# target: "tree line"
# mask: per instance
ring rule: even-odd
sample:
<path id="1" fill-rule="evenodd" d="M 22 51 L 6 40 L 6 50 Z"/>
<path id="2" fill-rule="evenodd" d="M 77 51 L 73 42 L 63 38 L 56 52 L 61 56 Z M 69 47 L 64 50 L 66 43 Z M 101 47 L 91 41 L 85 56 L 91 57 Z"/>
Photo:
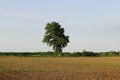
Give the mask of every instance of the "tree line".
<path id="1" fill-rule="evenodd" d="M 15 56 L 28 57 L 98 57 L 111 56 L 111 57 L 114 56 L 120 56 L 120 52 L 111 51 L 109 52 L 99 52 L 85 51 L 85 50 L 81 52 L 70 52 L 72 53 L 68 52 L 63 52 L 62 55 L 60 55 L 55 52 L 0 52 L 0 56 Z"/>

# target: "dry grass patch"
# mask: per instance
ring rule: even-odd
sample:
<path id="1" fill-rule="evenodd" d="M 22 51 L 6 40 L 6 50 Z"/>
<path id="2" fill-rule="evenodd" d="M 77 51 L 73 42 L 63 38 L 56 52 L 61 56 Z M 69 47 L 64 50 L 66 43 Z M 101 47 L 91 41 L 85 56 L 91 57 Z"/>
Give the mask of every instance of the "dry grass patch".
<path id="1" fill-rule="evenodd" d="M 48 57 L 12 57 L 0 57 L 0 80 L 119 80 L 120 78 L 120 57 L 75 57 L 72 58 L 68 57 Z"/>

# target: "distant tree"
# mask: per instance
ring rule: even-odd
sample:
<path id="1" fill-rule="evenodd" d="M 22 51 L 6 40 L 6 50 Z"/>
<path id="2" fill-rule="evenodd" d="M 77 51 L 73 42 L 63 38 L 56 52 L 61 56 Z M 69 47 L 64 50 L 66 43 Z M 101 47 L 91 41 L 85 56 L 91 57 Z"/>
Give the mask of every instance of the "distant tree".
<path id="1" fill-rule="evenodd" d="M 64 35 L 64 31 L 65 33 L 64 28 L 62 28 L 60 24 L 56 22 L 50 22 L 52 23 L 47 23 L 45 28 L 46 32 L 45 34 L 42 42 L 45 43 L 47 43 L 47 45 L 52 46 L 54 51 L 58 53 L 61 53 L 63 48 L 67 46 L 67 43 L 69 43 L 69 36 Z"/>

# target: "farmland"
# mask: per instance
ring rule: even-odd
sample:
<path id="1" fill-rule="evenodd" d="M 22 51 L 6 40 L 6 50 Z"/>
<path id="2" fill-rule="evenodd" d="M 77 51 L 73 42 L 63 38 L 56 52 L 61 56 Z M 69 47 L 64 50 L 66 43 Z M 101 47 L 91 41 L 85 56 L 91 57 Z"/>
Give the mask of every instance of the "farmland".
<path id="1" fill-rule="evenodd" d="M 119 80 L 120 78 L 120 57 L 22 57 L 8 56 L 1 56 L 0 59 L 0 80 Z"/>

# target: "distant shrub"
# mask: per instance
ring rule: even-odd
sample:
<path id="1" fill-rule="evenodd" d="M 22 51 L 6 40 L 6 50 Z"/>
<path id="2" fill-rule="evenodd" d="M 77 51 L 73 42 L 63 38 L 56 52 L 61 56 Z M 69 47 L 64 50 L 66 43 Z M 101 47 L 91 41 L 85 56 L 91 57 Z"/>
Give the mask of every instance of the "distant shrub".
<path id="1" fill-rule="evenodd" d="M 25 57 L 29 56 L 34 57 L 83 57 L 81 56 L 86 57 L 93 57 L 106 56 L 120 56 L 120 52 L 111 51 L 109 52 L 99 52 L 85 51 L 85 50 L 82 52 L 76 52 L 72 53 L 68 52 L 61 53 L 59 56 L 57 53 L 53 52 L 0 52 L 0 56 L 18 56 Z"/>

